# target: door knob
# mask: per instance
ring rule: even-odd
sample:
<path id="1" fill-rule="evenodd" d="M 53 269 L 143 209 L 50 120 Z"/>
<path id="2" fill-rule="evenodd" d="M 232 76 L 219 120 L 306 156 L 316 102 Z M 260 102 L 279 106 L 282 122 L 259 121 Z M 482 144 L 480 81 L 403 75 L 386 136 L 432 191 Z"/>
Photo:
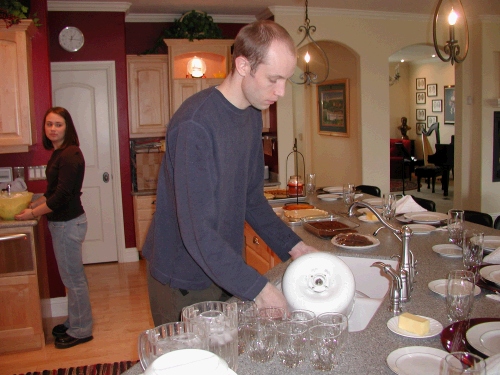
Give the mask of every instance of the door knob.
<path id="1" fill-rule="evenodd" d="M 103 180 L 106 184 L 107 182 L 108 184 L 110 177 L 108 172 L 104 172 L 103 175 Z"/>

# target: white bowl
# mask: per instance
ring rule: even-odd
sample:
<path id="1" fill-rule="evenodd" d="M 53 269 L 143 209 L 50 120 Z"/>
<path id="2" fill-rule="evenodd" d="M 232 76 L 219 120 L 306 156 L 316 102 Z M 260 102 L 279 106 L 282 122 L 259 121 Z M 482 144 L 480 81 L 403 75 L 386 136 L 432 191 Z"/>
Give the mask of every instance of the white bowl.
<path id="1" fill-rule="evenodd" d="M 338 257 L 332 254 L 324 252 L 318 252 L 304 255 L 295 260 L 289 265 L 284 274 L 282 282 L 282 287 L 285 298 L 292 309 L 306 309 L 315 312 L 317 315 L 324 312 L 339 312 L 349 316 L 353 307 L 356 288 L 354 276 L 349 267 Z"/>

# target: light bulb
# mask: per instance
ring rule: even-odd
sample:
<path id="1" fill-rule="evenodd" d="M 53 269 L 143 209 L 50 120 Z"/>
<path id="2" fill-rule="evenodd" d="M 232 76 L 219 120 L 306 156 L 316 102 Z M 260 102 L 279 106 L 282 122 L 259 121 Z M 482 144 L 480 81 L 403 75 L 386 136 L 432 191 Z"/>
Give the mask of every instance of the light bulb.
<path id="1" fill-rule="evenodd" d="M 310 56 L 308 52 L 307 51 L 304 57 L 305 62 L 308 63 L 310 62 Z"/>
<path id="2" fill-rule="evenodd" d="M 453 8 L 452 8 L 450 13 L 448 17 L 448 21 L 451 26 L 455 25 L 456 21 L 457 21 L 458 17 L 457 13 L 455 12 Z"/>

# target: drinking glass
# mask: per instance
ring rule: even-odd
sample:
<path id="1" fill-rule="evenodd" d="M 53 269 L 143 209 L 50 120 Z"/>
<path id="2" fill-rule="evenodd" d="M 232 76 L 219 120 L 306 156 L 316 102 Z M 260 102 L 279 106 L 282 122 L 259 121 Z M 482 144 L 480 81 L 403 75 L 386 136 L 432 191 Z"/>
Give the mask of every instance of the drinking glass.
<path id="1" fill-rule="evenodd" d="M 316 184 L 315 182 L 316 178 L 316 174 L 311 173 L 313 174 L 307 174 L 306 190 L 307 194 L 314 194 L 316 190 Z"/>
<path id="2" fill-rule="evenodd" d="M 334 327 L 336 331 L 340 332 L 340 339 L 342 347 L 347 344 L 348 334 L 348 320 L 347 316 L 341 313 L 333 312 L 327 312 L 320 314 L 317 318 L 317 323 L 320 325 L 329 325 Z"/>
<path id="3" fill-rule="evenodd" d="M 183 308 L 182 313 L 182 320 L 190 323 L 197 322 L 203 322 L 209 326 L 209 345 L 208 350 L 225 360 L 233 371 L 237 371 L 238 357 L 238 311 L 236 302 L 231 303 L 216 301 L 206 301 L 197 303 Z"/>
<path id="4" fill-rule="evenodd" d="M 395 217 L 396 207 L 396 203 L 397 199 L 395 194 L 394 194 L 388 193 L 390 194 L 383 194 L 383 209 L 382 214 L 385 220 L 390 220 Z"/>
<path id="5" fill-rule="evenodd" d="M 244 333 L 246 345 L 246 351 L 251 359 L 258 362 L 269 362 L 273 357 L 275 352 L 277 341 L 277 334 L 276 323 L 270 319 L 261 317 L 257 317 L 252 322 L 247 324 Z"/>
<path id="6" fill-rule="evenodd" d="M 308 353 L 308 325 L 296 321 L 286 321 L 277 325 L 277 340 L 276 355 L 286 367 L 294 368 L 304 361 Z"/>
<path id="7" fill-rule="evenodd" d="M 310 360 L 313 368 L 317 370 L 330 371 L 338 364 L 338 358 L 342 344 L 341 343 L 341 334 L 334 326 L 328 325 L 317 325 L 309 328 L 310 356 Z"/>
<path id="8" fill-rule="evenodd" d="M 252 322 L 252 321 L 257 315 L 257 307 L 254 301 L 237 301 L 238 317 L 238 355 L 244 354 L 246 344 L 244 336 L 244 332 L 247 328 L 248 323 Z"/>
<path id="9" fill-rule="evenodd" d="M 460 375 L 464 374 L 471 375 L 486 375 L 486 362 L 480 357 L 474 354 L 467 352 L 452 352 L 445 357 L 442 361 L 442 370 L 441 375 Z"/>
<path id="10" fill-rule="evenodd" d="M 343 201 L 345 205 L 349 207 L 353 202 L 354 204 L 355 190 L 355 185 L 350 183 L 343 185 Z"/>
<path id="11" fill-rule="evenodd" d="M 307 325 L 308 329 L 309 328 L 313 326 L 316 325 L 316 316 L 314 312 L 309 310 L 301 309 L 295 309 L 297 310 L 293 310 L 289 313 L 288 317 L 290 321 L 294 321 Z"/>
<path id="12" fill-rule="evenodd" d="M 258 316 L 262 318 L 266 318 L 271 320 L 277 323 L 287 319 L 286 312 L 284 308 L 274 307 L 268 307 L 264 308 L 259 308 L 258 311 Z"/>
<path id="13" fill-rule="evenodd" d="M 475 286 L 474 281 L 474 275 L 471 271 L 461 270 L 456 270 L 449 272 L 447 282 L 447 292 L 446 299 L 447 315 L 450 322 L 455 322 L 467 319 L 470 317 L 472 310 L 474 298 L 474 290 Z"/>
<path id="14" fill-rule="evenodd" d="M 477 282 L 479 279 L 479 269 L 483 259 L 484 233 L 476 230 L 464 230 L 462 240 L 463 263 L 467 270 L 473 272 L 475 277 L 474 281 Z"/>
<path id="15" fill-rule="evenodd" d="M 461 246 L 463 228 L 464 216 L 464 211 L 456 209 L 450 209 L 448 212 L 448 217 L 447 226 L 449 237 L 449 242 L 457 245 Z"/>

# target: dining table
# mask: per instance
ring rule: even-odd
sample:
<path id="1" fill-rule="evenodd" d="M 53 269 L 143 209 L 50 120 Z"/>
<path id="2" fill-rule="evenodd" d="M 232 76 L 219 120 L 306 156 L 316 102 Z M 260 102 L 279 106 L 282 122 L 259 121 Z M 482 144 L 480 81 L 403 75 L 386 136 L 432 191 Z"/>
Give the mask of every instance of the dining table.
<path id="1" fill-rule="evenodd" d="M 417 347 L 417 352 L 422 351 L 431 355 L 435 350 L 446 351 L 441 340 L 441 332 L 431 337 L 409 337 L 393 332 L 388 326 L 388 321 L 396 315 L 389 308 L 389 297 L 387 292 L 384 300 L 365 329 L 361 331 L 349 333 L 347 343 L 340 354 L 338 363 L 330 374 L 394 374 L 388 364 L 388 358 L 391 353 L 399 349 L 410 352 Z M 402 311 L 430 318 L 442 324 L 443 330 L 450 334 L 450 324 L 446 312 L 445 297 L 431 290 L 428 283 L 440 279 L 446 279 L 449 271 L 464 268 L 461 257 L 447 257 L 433 250 L 433 245 L 448 244 L 448 234 L 445 221 L 441 221 L 433 230 L 413 233 L 410 239 L 410 248 L 417 262 L 415 281 L 409 301 L 402 304 Z M 376 258 L 382 262 L 402 253 L 402 244 L 391 231 L 385 228 L 378 231 L 376 238 L 380 241 L 380 245 L 361 250 L 355 250 L 334 245 L 330 238 L 321 238 L 306 230 L 300 223 L 290 222 L 290 228 L 307 244 L 321 251 L 344 257 Z M 252 360 L 244 353 L 238 357 L 238 366 L 235 372 L 239 375 L 292 375 L 319 374 L 324 372 L 313 369 L 309 361 L 305 361 L 294 368 L 289 368 L 282 364 L 276 355 L 268 362 L 260 363 Z M 317 208 L 345 218 L 358 225 L 355 229 L 359 234 L 371 235 L 381 226 L 380 222 L 366 222 L 357 209 L 353 210 L 354 215 L 348 217 L 348 207 L 343 202 L 341 198 L 324 200 L 316 194 L 306 196 L 305 201 Z M 471 316 L 472 320 L 495 318 L 500 319 L 500 301 L 485 297 L 496 292 L 482 287 L 480 293 L 475 297 Z M 264 275 L 275 285 L 283 276 L 292 259 L 275 266 Z M 464 228 L 482 230 L 486 236 L 500 236 L 500 231 L 470 222 L 464 222 Z M 356 200 L 374 199 L 375 197 L 365 194 L 356 194 Z M 143 371 L 137 364 L 126 375 L 134 375 Z M 393 218 L 389 223 L 396 227 L 408 224 Z M 280 201 L 269 201 L 273 207 L 284 206 Z"/>

